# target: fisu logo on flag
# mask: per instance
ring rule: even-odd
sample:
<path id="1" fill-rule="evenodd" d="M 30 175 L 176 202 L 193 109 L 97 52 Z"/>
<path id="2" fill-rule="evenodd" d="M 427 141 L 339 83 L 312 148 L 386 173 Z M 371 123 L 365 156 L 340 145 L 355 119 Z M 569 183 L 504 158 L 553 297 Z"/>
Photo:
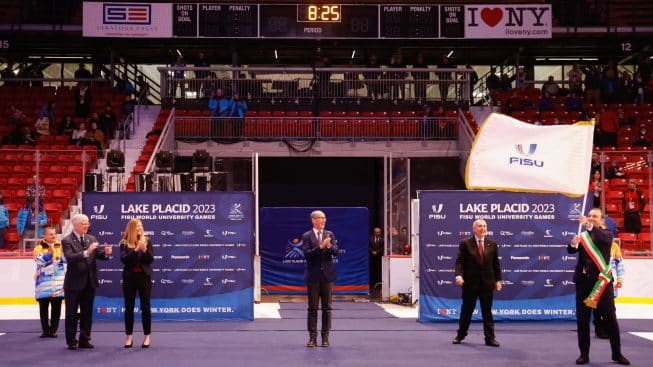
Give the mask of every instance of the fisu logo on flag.
<path id="1" fill-rule="evenodd" d="M 537 144 L 530 144 L 527 151 L 525 151 L 523 146 L 522 144 L 518 144 L 516 145 L 515 146 L 516 151 L 517 150 L 519 154 L 526 156 L 529 156 L 535 153 L 537 146 Z"/>
<path id="2" fill-rule="evenodd" d="M 120 24 L 143 25 L 151 25 L 151 4 L 130 4 L 108 3 L 103 5 L 103 20 L 104 24 Z"/>

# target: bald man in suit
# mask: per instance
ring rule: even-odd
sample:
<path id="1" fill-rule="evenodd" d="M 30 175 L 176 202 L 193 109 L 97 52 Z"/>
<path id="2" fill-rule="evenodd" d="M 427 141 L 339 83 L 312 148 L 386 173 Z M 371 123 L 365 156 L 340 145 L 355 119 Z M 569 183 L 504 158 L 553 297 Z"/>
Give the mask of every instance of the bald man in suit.
<path id="1" fill-rule="evenodd" d="M 501 272 L 498 253 L 498 247 L 495 241 L 487 237 L 487 222 L 481 218 L 473 222 L 473 236 L 466 238 L 460 242 L 459 249 L 455 264 L 456 284 L 462 287 L 462 304 L 457 335 L 452 341 L 453 344 L 460 344 L 467 334 L 477 298 L 480 303 L 486 345 L 494 347 L 501 346 L 495 338 L 493 318 L 491 311 L 494 291 L 502 290 Z"/>

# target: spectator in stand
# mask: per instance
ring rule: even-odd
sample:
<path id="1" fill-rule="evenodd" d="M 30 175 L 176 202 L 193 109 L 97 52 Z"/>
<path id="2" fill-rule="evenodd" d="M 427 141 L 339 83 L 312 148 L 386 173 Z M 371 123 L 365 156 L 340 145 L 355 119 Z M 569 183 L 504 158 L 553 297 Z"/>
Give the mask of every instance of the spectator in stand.
<path id="1" fill-rule="evenodd" d="M 210 99 L 208 105 L 212 117 L 225 117 L 229 111 L 231 107 L 230 100 L 225 97 L 221 88 L 218 88 L 215 93 Z"/>
<path id="2" fill-rule="evenodd" d="M 447 102 L 448 93 L 451 82 L 452 76 L 452 72 L 437 72 L 436 74 L 438 77 L 438 85 L 440 96 L 442 102 Z M 446 53 L 441 56 L 441 62 L 437 66 L 438 69 L 451 69 L 456 67 L 451 61 Z"/>
<path id="3" fill-rule="evenodd" d="M 606 178 L 610 179 L 617 178 L 621 178 L 625 177 L 625 174 L 622 168 L 622 167 L 619 166 L 619 162 L 617 160 L 613 160 L 612 159 L 611 164 L 607 169 L 606 176 Z"/>
<path id="4" fill-rule="evenodd" d="M 73 130 L 70 143 L 73 144 L 81 146 L 85 137 L 87 131 L 86 128 L 86 124 L 85 122 L 81 122 L 78 127 L 77 129 Z"/>
<path id="5" fill-rule="evenodd" d="M 388 72 L 388 76 L 390 80 L 391 90 L 391 95 L 393 99 L 399 99 L 404 97 L 405 89 L 405 84 L 404 80 L 407 78 L 407 73 L 398 71 Z M 389 67 L 391 69 L 405 69 L 406 67 L 401 54 L 398 53 L 392 56 L 391 63 Z"/>
<path id="6" fill-rule="evenodd" d="M 63 254 L 61 243 L 56 238 L 56 231 L 53 226 L 44 227 L 42 240 L 35 247 L 33 251 L 33 257 L 36 263 L 35 284 L 35 297 L 39 304 L 39 311 L 42 330 L 41 338 L 56 338 L 61 312 L 61 306 L 64 296 L 63 285 L 66 269 L 66 260 Z M 51 312 L 48 319 L 48 311 L 49 307 Z"/>
<path id="7" fill-rule="evenodd" d="M 230 105 L 230 111 L 229 116 L 238 118 L 232 120 L 234 128 L 234 137 L 238 138 L 242 137 L 243 127 L 243 119 L 248 108 L 247 102 L 243 99 L 241 99 L 239 93 L 235 92 L 233 95 L 229 103 Z"/>
<path id="8" fill-rule="evenodd" d="M 39 201 L 39 206 L 37 211 L 36 202 L 32 200 L 27 200 L 25 204 L 18 210 L 16 227 L 17 231 L 20 235 L 20 244 L 28 248 L 28 240 L 37 239 L 43 237 L 43 229 L 48 223 L 47 215 L 44 209 L 41 201 Z"/>
<path id="9" fill-rule="evenodd" d="M 185 98 L 185 90 L 186 84 L 184 80 L 185 78 L 185 70 L 176 70 L 173 72 L 172 89 L 172 93 L 173 99 L 176 95 L 178 85 L 180 89 L 180 94 L 181 98 Z M 182 55 L 178 55 L 175 62 L 172 66 L 176 68 L 185 68 L 186 64 Z"/>
<path id="10" fill-rule="evenodd" d="M 601 169 L 601 164 L 598 153 L 592 153 L 591 162 L 591 168 L 590 173 L 591 173 L 597 170 L 600 171 Z"/>
<path id="11" fill-rule="evenodd" d="M 600 113 L 597 117 L 598 123 L 601 131 L 602 141 L 602 146 L 604 147 L 608 146 L 617 147 L 617 142 L 618 138 L 617 134 L 619 126 L 619 122 L 617 114 L 613 110 L 609 110 L 602 106 Z"/>
<path id="12" fill-rule="evenodd" d="M 569 85 L 569 89 L 570 93 L 575 93 L 578 95 L 582 95 L 583 90 L 582 89 L 583 82 L 582 78 L 583 76 L 583 72 L 580 67 L 578 63 L 574 63 L 572 68 L 567 74 Z"/>
<path id="13" fill-rule="evenodd" d="M 407 228 L 405 226 L 401 228 L 401 231 L 398 237 L 402 248 L 402 254 L 405 255 L 410 255 L 411 253 L 411 249 L 410 240 Z"/>
<path id="14" fill-rule="evenodd" d="M 554 104 L 550 94 L 548 92 L 544 92 L 544 94 L 541 98 L 538 106 L 538 110 L 539 112 L 546 111 L 553 111 L 554 109 Z"/>
<path id="15" fill-rule="evenodd" d="M 576 93 L 576 92 L 571 91 L 573 92 L 570 92 L 566 99 L 565 106 L 567 112 L 580 111 L 582 112 L 583 110 L 582 102 Z"/>
<path id="16" fill-rule="evenodd" d="M 45 135 L 47 136 L 51 135 L 50 132 L 52 126 L 53 126 L 54 122 L 51 123 L 48 116 L 43 116 L 36 120 L 34 127 L 34 128 L 36 132 L 37 136 Z"/>
<path id="17" fill-rule="evenodd" d="M 466 69 L 472 72 L 469 75 L 469 98 L 470 104 L 473 104 L 474 102 L 473 94 L 474 88 L 479 79 L 477 72 L 474 70 L 470 64 L 466 64 Z"/>
<path id="18" fill-rule="evenodd" d="M 8 142 L 11 144 L 20 145 L 32 145 L 32 146 L 36 144 L 36 134 L 31 129 L 29 125 L 23 124 L 25 125 L 20 125 L 16 127 L 12 133 L 8 138 Z"/>
<path id="19" fill-rule="evenodd" d="M 9 226 L 10 223 L 8 210 L 4 204 L 3 193 L 0 189 L 0 249 L 4 249 L 5 245 L 5 241 L 4 238 L 6 230 Z"/>
<path id="20" fill-rule="evenodd" d="M 511 77 L 509 77 L 506 73 L 502 73 L 500 77 L 501 90 L 505 92 L 511 92 L 512 90 L 512 82 L 515 78 L 515 76 Z"/>
<path id="21" fill-rule="evenodd" d="M 100 158 L 104 157 L 104 151 L 106 148 L 106 143 L 104 134 L 98 127 L 98 123 L 93 119 L 89 119 L 88 123 L 90 127 L 86 132 L 81 144 L 82 146 L 87 145 L 92 145 L 96 147 L 98 154 Z"/>
<path id="22" fill-rule="evenodd" d="M 149 83 L 146 81 L 143 75 L 138 75 L 136 83 L 136 92 L 138 96 L 138 105 L 145 105 L 147 109 L 150 88 Z"/>
<path id="23" fill-rule="evenodd" d="M 382 279 L 382 260 L 384 253 L 384 239 L 382 235 L 382 231 L 380 227 L 375 227 L 373 230 L 373 234 L 369 239 L 368 243 L 369 275 L 369 295 L 374 297 L 375 291 L 375 286 L 381 283 Z"/>
<path id="24" fill-rule="evenodd" d="M 115 135 L 115 131 L 117 122 L 117 117 L 113 110 L 111 103 L 107 103 L 104 110 L 100 116 L 99 114 L 98 123 L 98 129 L 105 133 L 105 139 L 113 139 Z"/>
<path id="25" fill-rule="evenodd" d="M 58 132 L 57 130 L 58 135 L 66 135 L 72 137 L 73 131 L 75 130 L 76 126 L 74 122 L 73 117 L 69 114 L 65 114 L 67 115 L 64 115 L 62 120 L 60 124 L 59 123 Z"/>
<path id="26" fill-rule="evenodd" d="M 649 147 L 651 146 L 651 143 L 647 136 L 647 132 L 646 125 L 641 124 L 640 129 L 639 136 L 637 137 L 633 143 L 634 146 Z"/>
<path id="27" fill-rule="evenodd" d="M 549 76 L 547 81 L 543 84 L 542 89 L 542 93 L 543 95 L 547 93 L 551 96 L 557 96 L 560 92 L 560 88 L 558 84 L 555 81 L 553 76 Z"/>
<path id="28" fill-rule="evenodd" d="M 368 95 L 372 100 L 377 99 L 383 98 L 383 87 L 380 80 L 382 76 L 382 72 L 378 71 L 366 71 L 362 73 L 364 78 L 366 82 L 366 86 L 368 91 Z M 364 67 L 374 69 L 378 69 L 381 67 L 378 63 L 377 56 L 374 54 L 369 55 L 367 64 Z"/>
<path id="29" fill-rule="evenodd" d="M 618 75 L 615 70 L 611 68 L 607 68 L 601 81 L 601 102 L 606 104 L 617 103 L 617 91 L 619 83 Z"/>
<path id="30" fill-rule="evenodd" d="M 585 75 L 585 91 L 586 103 L 593 104 L 601 104 L 601 81 L 602 77 L 597 65 L 592 65 L 589 69 L 585 68 L 581 68 L 581 69 Z"/>
<path id="31" fill-rule="evenodd" d="M 427 71 L 411 72 L 411 74 L 414 80 L 415 90 L 415 96 L 418 104 L 423 104 L 426 100 L 426 88 L 430 73 Z M 413 69 L 424 69 L 429 68 L 425 61 L 424 55 L 422 52 L 418 52 L 416 56 L 415 62 L 413 64 Z"/>
<path id="32" fill-rule="evenodd" d="M 486 85 L 488 89 L 492 105 L 498 105 L 497 95 L 497 91 L 501 88 L 501 83 L 500 79 L 496 74 L 496 68 L 491 66 L 489 74 L 486 78 Z"/>
<path id="33" fill-rule="evenodd" d="M 19 126 L 25 123 L 26 117 L 26 115 L 18 108 L 14 106 L 16 105 L 11 104 L 10 107 L 10 113 L 9 120 L 10 124 L 14 125 L 15 126 Z"/>
<path id="34" fill-rule="evenodd" d="M 42 204 L 45 200 L 45 187 L 39 183 L 36 174 L 33 178 L 33 182 L 27 188 L 25 194 L 25 201 L 32 201 L 36 200 L 36 196 L 38 195 L 38 199 Z"/>
<path id="35" fill-rule="evenodd" d="M 127 74 L 123 73 L 120 79 L 116 82 L 116 86 L 115 87 L 118 92 L 122 94 L 133 94 L 136 92 L 135 88 L 131 82 L 129 80 Z"/>
<path id="36" fill-rule="evenodd" d="M 642 226 L 641 221 L 641 216 L 644 210 L 646 202 L 645 201 L 644 195 L 636 186 L 636 180 L 630 179 L 628 182 L 628 189 L 624 194 L 622 201 L 622 206 L 624 214 L 624 228 L 625 232 L 639 234 Z"/>
<path id="37" fill-rule="evenodd" d="M 638 104 L 642 104 L 645 100 L 644 95 L 645 86 L 645 81 L 642 76 L 640 71 L 636 71 L 633 81 L 633 88 L 635 96 L 634 97 L 634 103 Z"/>
<path id="38" fill-rule="evenodd" d="M 627 71 L 623 71 L 621 77 L 618 81 L 616 90 L 616 94 L 617 98 L 616 101 L 627 104 L 634 103 L 636 94 L 635 87 L 635 83 L 633 82 L 631 74 Z"/>
<path id="39" fill-rule="evenodd" d="M 48 117 L 49 121 L 53 123 L 56 121 L 55 116 L 55 110 L 54 110 L 56 105 L 54 101 L 50 100 L 46 105 L 44 105 L 38 114 L 36 118 L 37 120 L 43 117 Z"/>
<path id="40" fill-rule="evenodd" d="M 537 108 L 536 107 L 528 95 L 528 94 L 525 93 L 521 95 L 521 99 L 519 103 L 519 109 L 523 111 L 530 110 L 534 110 Z"/>
<path id="41" fill-rule="evenodd" d="M 195 90 L 197 94 L 197 98 L 205 97 L 202 94 L 204 86 L 204 81 L 201 79 L 207 79 L 210 74 L 210 70 L 199 70 L 194 72 L 195 76 L 197 80 L 193 83 L 195 84 L 193 90 Z M 194 67 L 207 68 L 211 66 L 210 62 L 207 60 L 204 52 L 200 51 L 197 56 L 197 60 L 195 62 Z"/>
<path id="42" fill-rule="evenodd" d="M 32 66 L 34 67 L 30 70 L 30 74 L 29 77 L 33 79 L 31 82 L 31 86 L 34 87 L 43 87 L 43 83 L 44 75 L 42 67 L 39 63 L 38 65 Z"/>
<path id="43" fill-rule="evenodd" d="M 8 62 L 7 65 L 4 70 L 0 73 L 0 77 L 4 83 L 3 85 L 6 86 L 12 86 L 16 85 L 16 82 L 12 79 L 16 79 L 16 75 L 13 70 L 14 69 L 13 64 L 13 62 Z"/>
<path id="44" fill-rule="evenodd" d="M 73 90 L 73 95 L 75 103 L 75 117 L 84 118 L 88 117 L 91 111 L 92 102 L 92 98 L 88 83 L 80 82 L 77 87 L 77 88 Z"/>
<path id="45" fill-rule="evenodd" d="M 601 172 L 598 170 L 593 172 L 589 186 L 589 191 L 592 192 L 593 200 L 593 208 L 602 208 L 601 201 L 601 197 L 602 193 L 608 191 L 607 185 L 601 177 Z"/>
<path id="46" fill-rule="evenodd" d="M 91 73 L 86 67 L 84 63 L 80 63 L 78 68 L 74 73 L 74 78 L 77 79 L 88 79 L 92 78 L 92 74 Z"/>

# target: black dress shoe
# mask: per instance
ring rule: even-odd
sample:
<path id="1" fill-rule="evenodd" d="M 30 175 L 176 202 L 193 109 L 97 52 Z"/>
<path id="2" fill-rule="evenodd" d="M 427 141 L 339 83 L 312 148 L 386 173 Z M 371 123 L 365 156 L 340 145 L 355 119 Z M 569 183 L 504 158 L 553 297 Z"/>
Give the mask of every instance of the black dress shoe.
<path id="1" fill-rule="evenodd" d="M 579 365 L 584 364 L 585 364 L 589 363 L 589 357 L 586 355 L 581 355 L 576 359 L 575 363 Z"/>
<path id="2" fill-rule="evenodd" d="M 488 346 L 496 347 L 500 347 L 500 343 L 495 339 L 489 339 L 485 341 L 485 345 Z"/>
<path id="3" fill-rule="evenodd" d="M 143 348 L 149 348 L 150 346 L 149 342 L 148 344 L 143 343 L 141 346 Z"/>
<path id="4" fill-rule="evenodd" d="M 94 347 L 94 345 L 88 342 L 83 342 L 85 343 L 80 342 L 78 345 L 78 348 L 83 349 L 93 349 Z"/>
<path id="5" fill-rule="evenodd" d="M 613 355 L 612 360 L 619 364 L 624 365 L 630 365 L 630 361 L 625 357 L 622 355 L 618 355 L 620 356 L 614 356 Z"/>
<path id="6" fill-rule="evenodd" d="M 133 346 L 133 341 L 128 344 L 124 344 L 124 348 L 132 348 Z"/>
<path id="7" fill-rule="evenodd" d="M 56 332 L 52 332 L 48 334 L 48 337 L 51 338 L 57 338 L 58 336 Z"/>
<path id="8" fill-rule="evenodd" d="M 330 345 L 328 337 L 322 337 L 322 340 L 321 347 L 329 347 Z"/>
<path id="9" fill-rule="evenodd" d="M 74 350 L 78 349 L 78 345 L 75 343 L 71 344 L 69 344 L 67 348 L 70 350 Z"/>
<path id="10" fill-rule="evenodd" d="M 317 347 L 317 343 L 316 339 L 310 339 L 306 346 L 306 347 L 313 348 L 313 347 Z"/>
<path id="11" fill-rule="evenodd" d="M 464 337 L 457 336 L 452 340 L 452 344 L 460 344 L 464 338 Z"/>

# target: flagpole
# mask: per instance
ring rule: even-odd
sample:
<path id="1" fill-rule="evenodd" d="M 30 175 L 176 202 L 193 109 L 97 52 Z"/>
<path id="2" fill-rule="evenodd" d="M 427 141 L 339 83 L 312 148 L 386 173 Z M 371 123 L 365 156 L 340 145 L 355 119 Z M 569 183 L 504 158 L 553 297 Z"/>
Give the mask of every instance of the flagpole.
<path id="1" fill-rule="evenodd" d="M 587 200 L 587 196 L 589 192 L 590 191 L 586 191 L 583 197 L 582 207 L 581 211 L 581 215 L 584 215 L 586 207 Z M 582 228 L 582 225 L 579 220 L 578 226 L 577 235 L 581 235 L 580 234 Z"/>

